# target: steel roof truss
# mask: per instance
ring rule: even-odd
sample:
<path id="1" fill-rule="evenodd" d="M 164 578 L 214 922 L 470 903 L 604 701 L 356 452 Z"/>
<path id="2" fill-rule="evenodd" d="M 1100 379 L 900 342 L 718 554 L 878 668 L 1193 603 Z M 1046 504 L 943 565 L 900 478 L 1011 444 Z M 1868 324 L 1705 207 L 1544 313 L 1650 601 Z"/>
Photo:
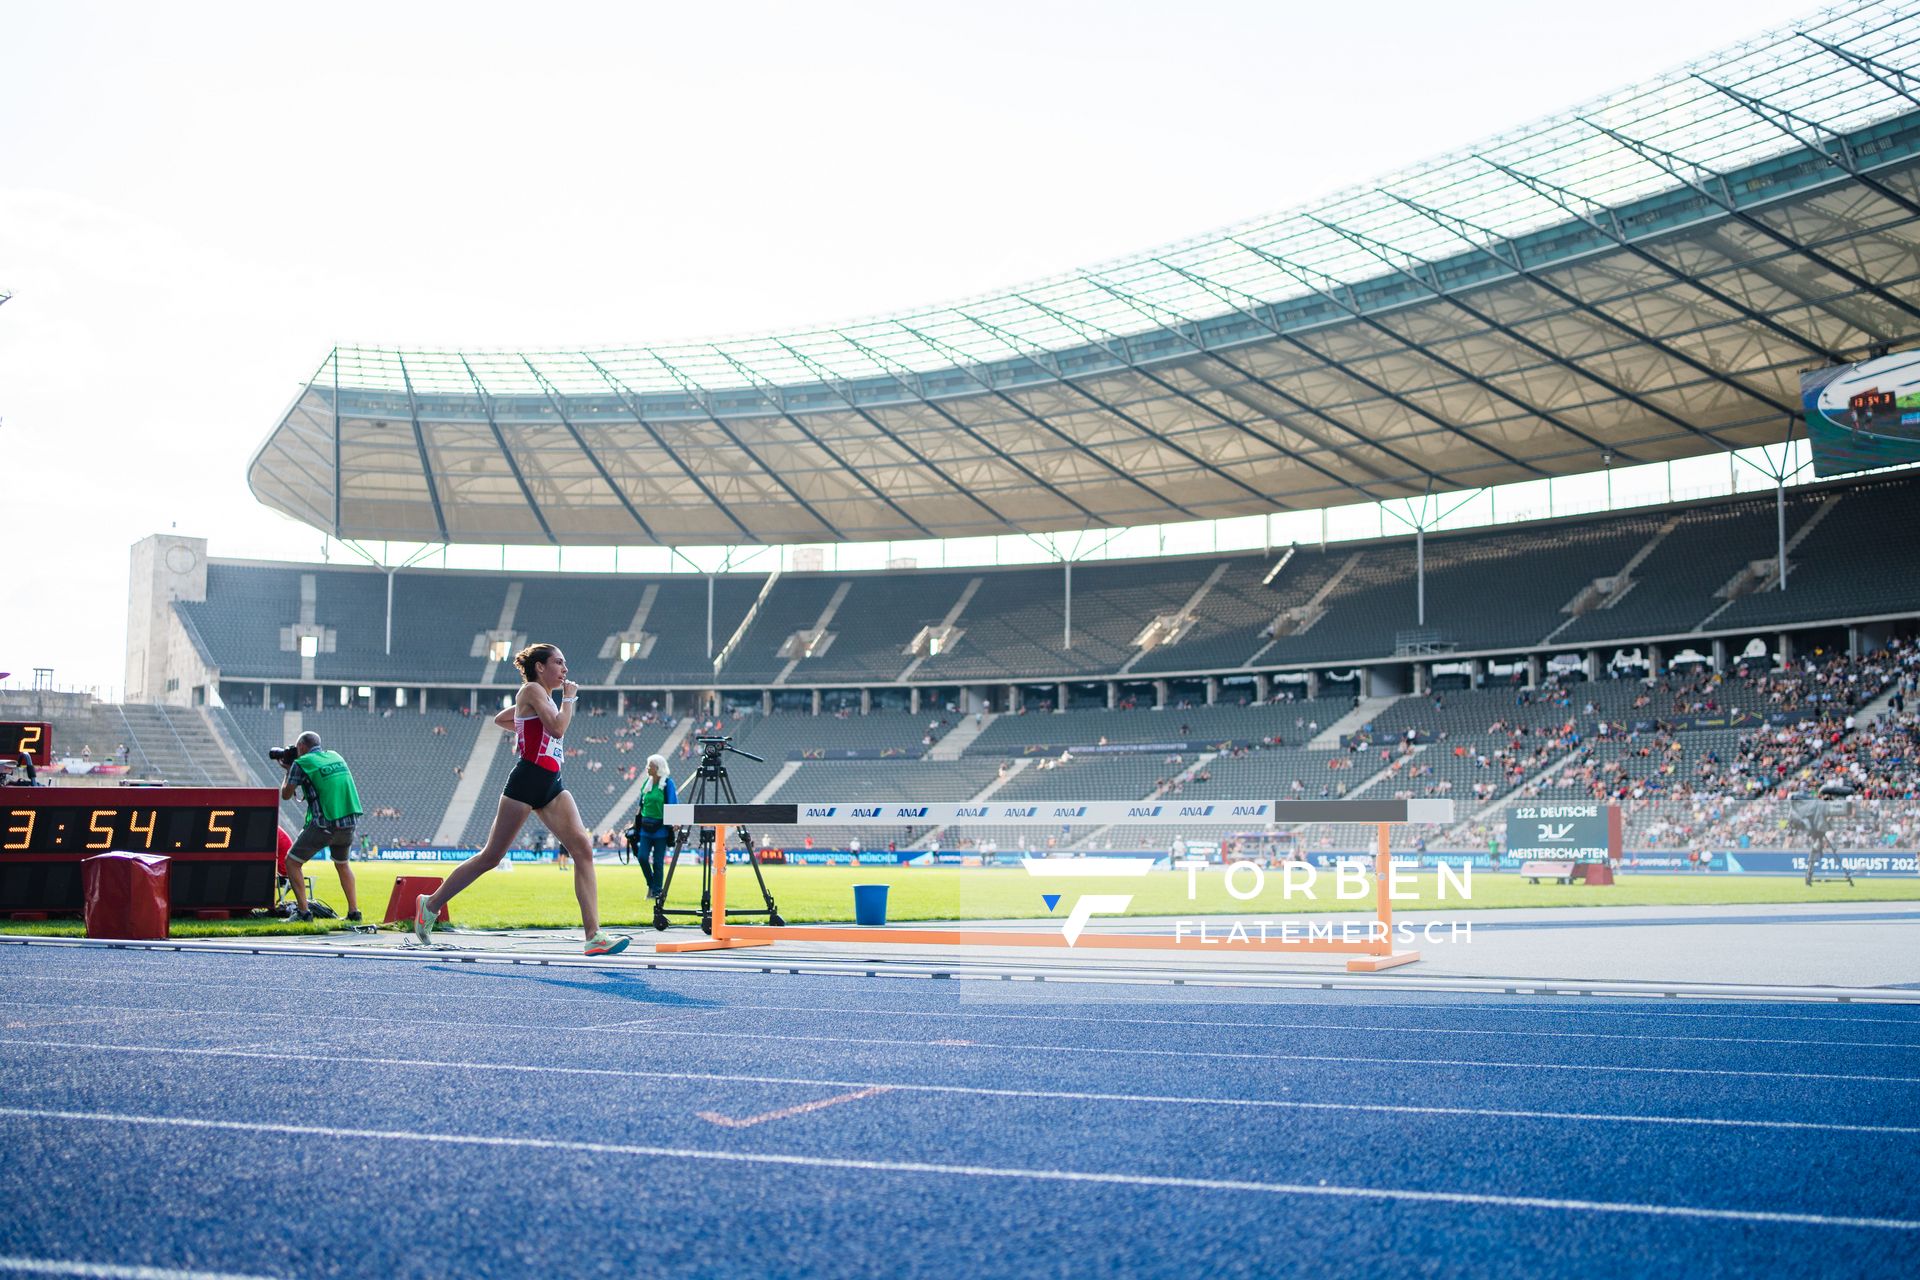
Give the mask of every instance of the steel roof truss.
<path id="1" fill-rule="evenodd" d="M 723 501 L 706 483 L 697 472 L 666 440 L 664 436 L 643 413 L 637 399 L 626 385 L 617 379 L 587 352 L 580 355 L 596 370 L 620 399 L 636 422 L 720 513 L 726 517 L 749 541 L 757 541 L 750 529 L 733 514 L 730 505 Z"/>
<path id="2" fill-rule="evenodd" d="M 1131 371 L 1216 418 L 1224 424 L 1298 464 L 1308 467 L 1337 484 L 1342 485 L 1370 500 L 1378 501 L 1379 497 L 1361 484 L 1348 479 L 1254 430 L 1251 426 L 1232 417 L 1138 363 L 1121 347 L 1114 345 L 1119 341 L 1111 332 L 1068 316 L 1022 295 L 1022 300 L 1060 321 L 1126 365 Z M 1087 337 L 1087 330 L 1106 334 L 1105 339 Z"/>
<path id="3" fill-rule="evenodd" d="M 993 334 L 1007 348 L 1026 358 L 1044 362 L 1060 385 L 1069 388 L 1113 418 L 1128 425 L 1148 440 L 1202 467 L 1264 503 L 1277 503 L 1273 496 L 1263 493 L 1143 423 L 1132 415 L 1098 396 L 1064 373 L 1051 353 L 1039 349 L 1023 351 L 1024 339 L 1019 339 L 987 321 L 963 311 L 962 315 Z M 1333 478 L 1344 487 L 1352 488 L 1346 481 Z M 1115 355 L 1122 364 L 1134 367 L 1123 358 Z"/>
<path id="4" fill-rule="evenodd" d="M 1824 156 L 1830 163 L 1878 194 L 1913 214 L 1920 215 L 1920 204 L 1862 169 L 1846 138 L 1821 125 L 1787 109 L 1752 97 L 1696 73 L 1693 78 L 1732 99 L 1753 114 L 1776 128 L 1799 145 Z M 1807 128 L 1820 137 L 1819 142 L 1810 142 L 1801 136 L 1795 125 Z"/>
<path id="5" fill-rule="evenodd" d="M 1382 193 L 1452 233 L 1484 254 L 1565 303 L 1615 329 L 1637 342 L 1646 344 L 1666 357 L 1782 413 L 1793 415 L 1799 413 L 1798 407 L 1783 403 L 1737 381 L 1727 374 L 1676 348 L 1645 330 L 1637 329 L 1615 316 L 1585 301 L 1525 264 L 1518 247 L 1508 240 L 1504 254 L 1493 247 L 1502 237 L 1465 219 L 1446 214 L 1390 192 Z"/>
<path id="6" fill-rule="evenodd" d="M 1158 503 L 1195 520 L 1203 518 L 1195 512 L 1171 500 L 1138 477 L 1098 454 L 1086 450 L 1084 444 L 1042 417 L 978 372 L 971 357 L 948 346 L 939 339 L 914 329 L 902 322 L 901 327 L 921 340 L 955 360 L 955 366 L 997 399 L 1008 405 L 1029 422 L 1052 435 L 1069 448 L 1091 458 L 1118 477 L 1149 495 Z"/>
<path id="7" fill-rule="evenodd" d="M 759 374 L 722 349 L 714 349 L 750 382 L 781 418 L 834 462 L 844 475 L 849 475 L 909 525 L 929 539 L 937 540 L 937 536 L 909 514 L 882 489 L 875 485 L 862 468 L 850 462 L 806 426 L 786 408 L 777 388 L 769 385 Z M 941 474 L 941 479 L 951 485 L 951 481 Z"/>
<path id="8" fill-rule="evenodd" d="M 598 455 L 587 443 L 565 409 L 562 397 L 526 356 L 522 354 L 522 359 L 574 442 L 612 493 L 649 540 L 658 544 L 661 540 L 636 509 L 624 490 L 613 478 Z"/>
<path id="9" fill-rule="evenodd" d="M 461 365 L 465 367 L 479 397 L 492 435 L 532 514 L 550 544 L 557 544 L 557 540 L 498 425 L 491 396 L 472 369 L 465 356 L 460 355 Z"/>
<path id="10" fill-rule="evenodd" d="M 946 409 L 903 376 L 892 359 L 877 351 L 869 348 L 850 335 L 841 332 L 841 339 L 862 352 L 884 369 L 889 377 L 939 417 L 967 435 L 984 449 L 1057 498 L 1078 510 L 1096 524 L 1105 524 L 1106 520 L 1000 448 L 971 425 Z"/>
<path id="11" fill-rule="evenodd" d="M 1738 206 L 1732 199 L 1723 175 L 1585 117 L 1582 122 L 1604 134 L 1702 195 L 1740 223 L 1812 262 L 1861 291 L 1868 293 L 1916 319 L 1920 319 L 1920 307 L 1900 299 L 1808 245 L 1796 240 Z"/>
<path id="12" fill-rule="evenodd" d="M 1838 354 L 1775 318 L 1754 310 L 1711 284 L 1703 277 L 1688 275 L 1642 245 L 1629 239 L 1620 229 L 1617 216 L 1613 211 L 1571 191 L 1482 156 L 1482 161 L 1512 179 L 1522 183 L 1634 256 L 1664 272 L 1676 282 L 1705 296 L 1813 354 L 1830 359 L 1839 359 Z"/>
<path id="13" fill-rule="evenodd" d="M 419 417 L 415 395 L 404 357 L 397 356 L 406 390 L 406 396 L 413 433 L 423 478 L 431 503 L 441 542 L 446 543 L 450 541 L 443 510 L 437 487 L 435 472 L 430 462 Z"/>
<path id="14" fill-rule="evenodd" d="M 1520 459 L 1483 442 L 1456 425 L 1355 370 L 1337 364 L 1300 339 L 1287 332 L 1258 312 L 1259 302 L 1224 285 L 1199 277 L 1172 263 L 1161 264 L 1182 275 L 1314 361 L 1317 366 L 1355 382 L 1382 397 L 1393 401 L 1411 414 L 1431 422 L 1475 448 L 1537 475 L 1546 474 Z M 1209 351 L 1212 357 L 1286 401 L 1296 405 L 1341 430 L 1364 441 L 1365 437 L 1325 413 L 1217 352 Z M 1426 475 L 1451 484 L 1460 481 L 1437 475 L 1379 442 L 1366 441 Z M 1254 303 L 1253 307 L 1243 305 L 1243 300 Z"/>
<path id="15" fill-rule="evenodd" d="M 1394 329 L 1378 318 L 1363 312 L 1352 295 L 1351 286 L 1344 286 L 1348 295 L 1345 299 L 1319 284 L 1307 268 L 1242 241 L 1235 242 L 1272 262 L 1295 279 L 1367 326 L 1385 335 L 1401 348 L 1446 370 L 1490 396 L 1514 406 L 1527 415 L 1585 443 L 1596 444 L 1588 436 L 1543 407 L 1537 406 L 1501 387 L 1407 334 Z M 1635 460 L 1625 450 L 1611 449 L 1614 454 L 1624 460 Z M 1427 288 L 1426 281 L 1415 281 Z M 1537 474 L 1541 469 L 1529 465 Z"/>
<path id="16" fill-rule="evenodd" d="M 1598 374 L 1574 363 L 1570 357 L 1555 351 L 1473 304 L 1463 300 L 1456 291 L 1439 280 L 1437 271 L 1431 262 L 1406 254 L 1409 259 L 1426 269 L 1428 280 L 1409 269 L 1385 246 L 1361 233 L 1322 221 L 1322 225 L 1360 246 L 1382 263 L 1406 278 L 1422 284 L 1448 303 L 1482 324 L 1574 376 L 1590 381 L 1612 395 L 1630 402 L 1644 410 L 1722 448 L 1728 447 L 1710 433 L 1701 430 L 1677 415 Z M 1617 452 L 1582 432 L 1574 431 L 1580 438 L 1609 453 Z"/>
<path id="17" fill-rule="evenodd" d="M 786 479 L 779 470 L 770 467 L 715 411 L 710 397 L 700 385 L 693 381 L 657 351 L 650 351 L 652 358 L 680 384 L 684 392 L 699 405 L 707 417 L 730 441 L 798 504 L 832 538 L 842 537 L 840 531 L 808 502 Z"/>

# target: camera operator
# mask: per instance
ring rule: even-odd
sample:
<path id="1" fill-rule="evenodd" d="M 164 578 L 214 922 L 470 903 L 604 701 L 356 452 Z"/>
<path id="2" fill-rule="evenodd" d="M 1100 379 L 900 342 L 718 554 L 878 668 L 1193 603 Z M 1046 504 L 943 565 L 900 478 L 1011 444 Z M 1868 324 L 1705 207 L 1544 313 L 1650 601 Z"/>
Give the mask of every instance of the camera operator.
<path id="1" fill-rule="evenodd" d="M 298 791 L 308 805 L 305 825 L 287 854 L 289 878 L 297 904 L 296 920 L 309 921 L 313 918 L 305 884 L 304 863 L 323 848 L 329 849 L 348 903 L 347 922 L 361 922 L 355 878 L 349 862 L 355 831 L 355 819 L 363 812 L 351 772 L 340 754 L 322 748 L 319 734 L 307 730 L 290 747 L 268 753 L 288 771 L 280 798 L 293 799 Z"/>
<path id="2" fill-rule="evenodd" d="M 656 901 L 665 901 L 665 854 L 673 838 L 673 831 L 664 821 L 664 805 L 679 803 L 678 790 L 664 756 L 655 754 L 648 757 L 634 826 L 629 835 L 648 887 L 648 896 Z"/>

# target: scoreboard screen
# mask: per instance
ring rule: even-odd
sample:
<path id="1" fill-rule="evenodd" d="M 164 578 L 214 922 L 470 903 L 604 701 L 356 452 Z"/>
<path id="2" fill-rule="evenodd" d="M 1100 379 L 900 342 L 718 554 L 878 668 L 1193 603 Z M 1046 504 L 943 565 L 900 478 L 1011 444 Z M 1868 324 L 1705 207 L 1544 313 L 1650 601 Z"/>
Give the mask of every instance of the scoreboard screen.
<path id="1" fill-rule="evenodd" d="M 168 856 L 274 850 L 277 810 L 271 809 L 115 802 L 104 804 L 90 799 L 87 803 L 52 806 L 9 805 L 0 809 L 0 855 L 12 853 L 90 854 L 108 851 L 156 853 Z"/>
<path id="2" fill-rule="evenodd" d="M 37 768 L 46 768 L 52 762 L 52 740 L 51 725 L 44 722 L 22 722 L 0 721 L 0 760 L 16 760 L 23 753 L 29 756 Z"/>
<path id="3" fill-rule="evenodd" d="M 1920 460 L 1920 351 L 1906 351 L 1851 365 L 1825 367 L 1801 373 L 1802 406 L 1816 474 L 1822 477 Z"/>
<path id="4" fill-rule="evenodd" d="M 1593 862 L 1617 859 L 1621 851 L 1621 819 L 1619 805 L 1590 802 L 1537 802 L 1514 806 L 1507 815 L 1507 856 L 1516 862 L 1530 860 Z"/>
<path id="5" fill-rule="evenodd" d="M 175 911 L 244 910 L 272 905 L 277 854 L 278 792 L 262 788 L 166 788 L 0 787 L 0 912 L 78 912 L 82 906 L 80 862 L 108 850 L 168 856 L 171 902 Z"/>

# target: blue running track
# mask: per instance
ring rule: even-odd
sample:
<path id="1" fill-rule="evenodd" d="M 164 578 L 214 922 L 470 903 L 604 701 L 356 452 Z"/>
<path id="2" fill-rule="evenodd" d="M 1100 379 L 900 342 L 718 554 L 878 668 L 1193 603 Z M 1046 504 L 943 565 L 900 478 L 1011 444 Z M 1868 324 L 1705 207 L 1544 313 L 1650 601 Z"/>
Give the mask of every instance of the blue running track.
<path id="1" fill-rule="evenodd" d="M 890 979 L 675 969 L 562 967 L 34 947 L 0 949 L 0 1273 L 183 1280 L 187 1277 L 1117 1276 L 1901 1275 L 1920 1267 L 1920 1007 Z"/>

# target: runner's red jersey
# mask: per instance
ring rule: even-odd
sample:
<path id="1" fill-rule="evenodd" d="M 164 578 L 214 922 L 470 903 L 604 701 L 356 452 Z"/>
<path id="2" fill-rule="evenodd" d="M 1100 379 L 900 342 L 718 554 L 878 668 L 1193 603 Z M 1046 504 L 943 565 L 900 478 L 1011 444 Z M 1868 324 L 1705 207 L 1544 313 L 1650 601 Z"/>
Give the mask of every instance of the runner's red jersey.
<path id="1" fill-rule="evenodd" d="M 563 739 L 549 734 L 539 717 L 522 717 L 515 715 L 515 738 L 516 752 L 519 757 L 557 774 L 562 768 L 564 746 Z"/>

